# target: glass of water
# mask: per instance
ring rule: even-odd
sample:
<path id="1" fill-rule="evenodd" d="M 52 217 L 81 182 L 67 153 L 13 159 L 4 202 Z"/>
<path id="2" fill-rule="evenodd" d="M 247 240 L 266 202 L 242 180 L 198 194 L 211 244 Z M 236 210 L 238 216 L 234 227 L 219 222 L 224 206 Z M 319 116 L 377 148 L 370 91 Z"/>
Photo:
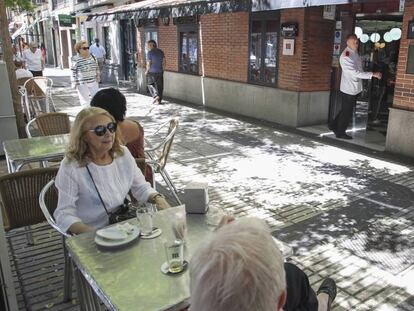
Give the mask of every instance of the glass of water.
<path id="1" fill-rule="evenodd" d="M 139 207 L 136 211 L 137 218 L 141 232 L 142 235 L 149 235 L 151 234 L 153 229 L 152 212 L 148 208 L 144 207 Z"/>

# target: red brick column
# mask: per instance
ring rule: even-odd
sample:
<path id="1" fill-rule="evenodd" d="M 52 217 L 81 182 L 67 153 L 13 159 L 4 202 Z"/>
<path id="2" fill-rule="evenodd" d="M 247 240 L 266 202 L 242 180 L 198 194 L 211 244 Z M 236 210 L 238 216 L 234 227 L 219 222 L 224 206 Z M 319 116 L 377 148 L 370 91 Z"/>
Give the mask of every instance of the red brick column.
<path id="1" fill-rule="evenodd" d="M 212 14 L 202 15 L 200 18 L 200 70 L 200 74 L 209 77 L 229 80 L 243 82 L 247 82 L 248 67 L 249 31 L 249 12 L 238 12 L 236 13 Z"/>
<path id="2" fill-rule="evenodd" d="M 281 24 L 287 22 L 297 22 L 299 26 L 299 31 L 298 35 L 295 39 L 295 55 L 291 56 L 286 56 L 282 55 L 283 45 L 283 38 L 280 39 L 279 50 L 279 72 L 278 87 L 284 89 L 295 91 L 326 91 L 330 90 L 330 78 L 335 22 L 330 20 L 323 19 L 323 12 L 321 7 L 313 7 L 309 8 L 281 10 Z"/>
<path id="3" fill-rule="evenodd" d="M 286 56 L 282 55 L 283 45 L 283 38 L 280 37 L 278 58 L 279 62 L 278 77 L 278 88 L 294 91 L 299 91 L 301 82 L 302 72 L 303 47 L 305 23 L 305 9 L 302 8 L 298 9 L 281 10 L 281 15 L 280 24 L 287 22 L 297 22 L 299 27 L 298 31 L 298 35 L 295 39 L 295 51 L 293 56 Z"/>
<path id="4" fill-rule="evenodd" d="M 172 19 L 168 26 L 163 25 L 160 19 L 159 32 L 159 41 L 158 45 L 160 49 L 162 49 L 165 55 L 166 59 L 166 71 L 178 71 L 178 40 L 177 27 L 173 24 Z"/>
<path id="5" fill-rule="evenodd" d="M 408 22 L 414 19 L 414 0 L 407 0 L 405 4 L 405 8 L 403 20 L 402 37 L 401 36 L 399 56 L 398 62 L 396 82 L 395 93 L 393 105 L 394 108 L 399 108 L 401 109 L 414 111 L 414 74 L 406 74 L 406 69 L 408 49 L 409 45 L 414 45 L 414 39 L 407 39 L 407 34 Z"/>
<path id="6" fill-rule="evenodd" d="M 137 51 L 136 56 L 137 66 L 143 68 L 145 68 L 145 57 L 144 55 L 145 51 L 144 32 L 144 28 L 142 27 L 138 27 L 140 28 L 137 28 L 136 36 L 137 44 Z"/>

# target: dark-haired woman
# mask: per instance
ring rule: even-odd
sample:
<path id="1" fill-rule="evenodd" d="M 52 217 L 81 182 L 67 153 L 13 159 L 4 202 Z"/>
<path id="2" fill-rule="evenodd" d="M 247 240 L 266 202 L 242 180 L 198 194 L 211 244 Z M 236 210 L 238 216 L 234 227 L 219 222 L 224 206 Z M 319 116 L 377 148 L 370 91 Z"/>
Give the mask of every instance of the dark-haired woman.
<path id="1" fill-rule="evenodd" d="M 124 142 L 134 158 L 145 158 L 144 147 L 144 129 L 138 122 L 131 120 L 125 119 L 127 105 L 125 96 L 118 90 L 114 88 L 106 88 L 98 91 L 92 99 L 91 104 L 92 107 L 99 107 L 106 110 L 113 116 L 116 121 L 121 133 L 121 140 Z M 153 181 L 151 167 L 145 164 L 144 173 L 145 179 L 152 184 Z"/>

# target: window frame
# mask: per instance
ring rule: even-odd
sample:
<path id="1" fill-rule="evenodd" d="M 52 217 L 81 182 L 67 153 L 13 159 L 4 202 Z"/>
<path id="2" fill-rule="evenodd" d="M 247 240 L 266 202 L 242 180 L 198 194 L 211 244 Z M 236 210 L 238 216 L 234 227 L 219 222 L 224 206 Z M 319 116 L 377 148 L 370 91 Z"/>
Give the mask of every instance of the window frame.
<path id="1" fill-rule="evenodd" d="M 157 38 L 156 43 L 157 41 L 157 46 L 159 46 L 159 27 L 154 25 L 150 25 L 152 26 L 144 26 L 143 40 L 144 42 L 144 61 L 146 65 L 147 57 L 147 52 L 148 54 L 147 48 L 147 44 L 146 33 L 149 32 L 153 33 L 153 32 L 157 33 Z"/>
<path id="2" fill-rule="evenodd" d="M 109 39 L 110 42 L 111 40 L 111 31 L 110 26 L 103 26 L 102 28 L 102 32 L 103 40 L 105 44 L 104 45 L 105 53 L 106 51 L 105 59 L 110 60 L 112 60 L 112 52 L 111 47 L 112 49 L 111 43 L 108 49 L 107 44 L 106 35 L 108 35 Z"/>
<path id="3" fill-rule="evenodd" d="M 248 64 L 247 68 L 248 72 L 248 83 L 256 85 L 278 88 L 279 68 L 279 59 L 280 41 L 281 37 L 280 32 L 280 26 L 281 22 L 280 17 L 280 11 L 272 11 L 270 12 L 258 12 L 250 13 L 249 24 L 249 38 L 248 61 L 247 59 Z M 277 47 L 276 52 L 275 83 L 269 83 L 262 80 L 264 74 L 264 70 L 265 66 L 263 61 L 260 66 L 260 81 L 253 80 L 251 74 L 250 62 L 250 58 L 252 50 L 252 24 L 256 21 L 260 21 L 261 23 L 261 55 L 262 60 L 266 59 L 265 58 L 266 50 L 266 21 L 277 21 Z"/>
<path id="4" fill-rule="evenodd" d="M 200 51 L 199 47 L 200 41 L 199 27 L 198 20 L 196 23 L 186 24 L 181 24 L 177 25 L 177 37 L 178 65 L 178 72 L 180 73 L 197 76 L 200 76 Z M 181 57 L 182 53 L 181 38 L 181 34 L 184 33 L 189 33 L 191 32 L 195 32 L 195 36 L 197 40 L 197 64 L 196 73 L 191 72 L 182 70 L 182 62 Z"/>

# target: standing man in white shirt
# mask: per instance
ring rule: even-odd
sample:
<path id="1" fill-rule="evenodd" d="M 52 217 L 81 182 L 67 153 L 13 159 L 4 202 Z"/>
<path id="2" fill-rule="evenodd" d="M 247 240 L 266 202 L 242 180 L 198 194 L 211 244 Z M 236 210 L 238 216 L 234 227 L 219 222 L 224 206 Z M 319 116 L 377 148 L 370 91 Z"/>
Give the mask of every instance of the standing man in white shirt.
<path id="1" fill-rule="evenodd" d="M 381 79 L 383 75 L 379 72 L 363 72 L 361 57 L 358 54 L 358 50 L 359 40 L 355 34 L 351 34 L 347 36 L 347 46 L 342 53 L 340 57 L 340 63 L 342 71 L 340 88 L 342 100 L 342 106 L 341 110 L 334 120 L 328 124 L 329 129 L 333 131 L 338 139 L 352 139 L 352 136 L 346 135 L 346 130 L 352 118 L 353 110 L 356 104 L 357 96 L 362 90 L 362 79 L 369 79 L 373 78 Z"/>
<path id="2" fill-rule="evenodd" d="M 99 44 L 100 40 L 97 38 L 94 39 L 95 43 L 90 46 L 90 53 L 96 58 L 99 68 L 100 72 L 102 72 L 103 67 L 105 63 L 106 53 L 105 49 Z"/>
<path id="3" fill-rule="evenodd" d="M 27 69 L 32 73 L 34 77 L 39 76 L 43 76 L 42 72 L 44 68 L 44 61 L 42 57 L 42 54 L 36 42 L 31 42 L 29 46 L 30 48 L 23 51 L 23 58 L 25 62 L 26 66 Z"/>

